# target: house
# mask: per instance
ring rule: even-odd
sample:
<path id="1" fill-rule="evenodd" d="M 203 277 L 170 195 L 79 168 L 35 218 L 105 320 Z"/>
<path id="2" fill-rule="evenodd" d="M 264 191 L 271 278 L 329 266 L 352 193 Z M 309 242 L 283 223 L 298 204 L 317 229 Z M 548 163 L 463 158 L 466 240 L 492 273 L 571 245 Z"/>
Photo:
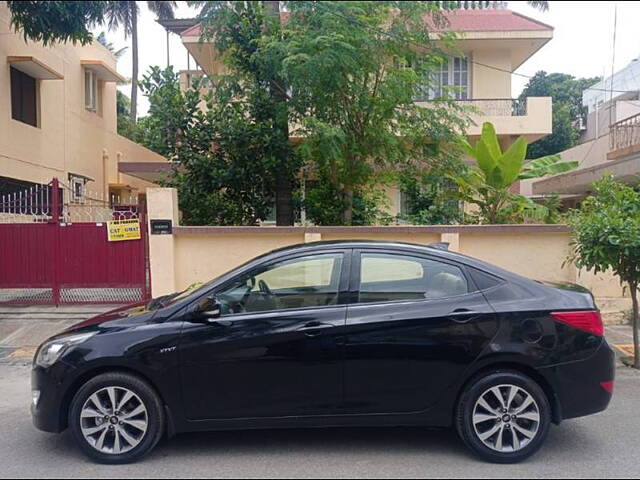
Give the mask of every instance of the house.
<path id="1" fill-rule="evenodd" d="M 25 41 L 21 33 L 16 33 L 10 25 L 11 13 L 3 1 L 0 5 L 0 198 L 29 188 L 37 184 L 47 184 L 56 176 L 69 194 L 65 201 L 81 202 L 88 192 L 106 201 L 115 196 L 136 201 L 152 183 L 148 180 L 157 169 L 170 164 L 163 157 L 117 134 L 116 85 L 126 80 L 116 70 L 116 59 L 108 50 L 97 42 L 84 46 L 69 43 L 46 47 L 38 42 Z"/>
<path id="2" fill-rule="evenodd" d="M 579 165 L 575 170 L 533 181 L 523 182 L 523 190 L 534 197 L 555 193 L 560 195 L 564 207 L 574 207 L 591 192 L 593 182 L 600 179 L 604 174 L 612 174 L 618 181 L 637 184 L 640 173 L 640 57 L 621 70 L 597 83 L 583 93 L 583 105 L 587 106 L 587 119 L 580 119 L 582 130 L 579 145 L 562 152 L 561 156 L 564 161 L 578 161 Z"/>
<path id="3" fill-rule="evenodd" d="M 438 76 L 440 86 L 456 86 L 456 100 L 462 104 L 475 107 L 475 112 L 472 116 L 473 124 L 466 133 L 471 140 L 480 136 L 482 123 L 488 121 L 494 124 L 502 144 L 506 149 L 518 136 L 524 136 L 530 143 L 552 133 L 551 97 L 533 97 L 520 100 L 511 98 L 511 73 L 553 38 L 553 27 L 504 8 L 491 8 L 483 10 L 457 10 L 445 12 L 449 24 L 447 28 L 459 33 L 460 39 L 456 45 L 464 55 L 450 58 Z M 213 43 L 200 39 L 200 26 L 196 24 L 181 32 L 182 42 L 205 75 L 214 76 L 225 71 Z M 403 195 L 396 186 L 387 189 L 391 215 L 403 212 Z M 419 104 L 427 106 L 441 88 L 437 88 L 415 100 Z M 187 86 L 192 75 L 198 75 L 198 71 L 182 72 L 181 83 Z"/>

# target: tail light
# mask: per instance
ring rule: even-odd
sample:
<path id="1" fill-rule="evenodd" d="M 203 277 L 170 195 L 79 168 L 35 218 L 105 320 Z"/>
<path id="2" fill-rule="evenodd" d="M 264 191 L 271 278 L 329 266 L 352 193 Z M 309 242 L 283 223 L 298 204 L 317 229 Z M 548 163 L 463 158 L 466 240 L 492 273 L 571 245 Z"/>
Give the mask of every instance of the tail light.
<path id="1" fill-rule="evenodd" d="M 613 393 L 614 387 L 614 381 L 607 381 L 605 382 L 601 382 L 600 384 L 603 389 L 607 392 L 611 394 Z"/>
<path id="2" fill-rule="evenodd" d="M 598 336 L 604 336 L 604 329 L 600 313 L 594 310 L 588 311 L 578 311 L 556 312 L 552 312 L 551 315 L 556 321 L 563 323 L 578 329 Z"/>

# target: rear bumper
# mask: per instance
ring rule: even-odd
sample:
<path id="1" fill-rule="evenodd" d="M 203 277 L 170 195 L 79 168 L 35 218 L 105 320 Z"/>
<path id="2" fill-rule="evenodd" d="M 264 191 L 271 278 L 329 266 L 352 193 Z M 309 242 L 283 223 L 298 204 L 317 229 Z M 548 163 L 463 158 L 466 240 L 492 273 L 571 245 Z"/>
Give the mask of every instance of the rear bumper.
<path id="1" fill-rule="evenodd" d="M 549 382 L 556 396 L 556 400 L 560 411 L 557 416 L 560 420 L 564 420 L 588 415 L 600 412 L 607 408 L 612 398 L 612 393 L 608 392 L 602 385 L 603 382 L 612 382 L 615 377 L 615 353 L 604 339 L 596 352 L 585 360 L 543 368 L 540 371 Z"/>

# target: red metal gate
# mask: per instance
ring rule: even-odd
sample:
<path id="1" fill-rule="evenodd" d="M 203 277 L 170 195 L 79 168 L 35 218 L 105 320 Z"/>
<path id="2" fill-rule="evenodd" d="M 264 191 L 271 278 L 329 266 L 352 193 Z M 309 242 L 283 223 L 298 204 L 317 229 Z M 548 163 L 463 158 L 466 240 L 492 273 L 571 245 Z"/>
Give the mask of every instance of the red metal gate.
<path id="1" fill-rule="evenodd" d="M 0 197 L 0 303 L 23 304 L 44 304 L 127 303 L 148 299 L 150 288 L 146 224 L 143 206 L 135 204 L 122 205 L 115 199 L 102 199 L 84 192 L 72 191 L 55 178 L 49 185 L 35 185 L 27 190 Z M 107 221 L 139 219 L 141 239 L 108 242 Z"/>

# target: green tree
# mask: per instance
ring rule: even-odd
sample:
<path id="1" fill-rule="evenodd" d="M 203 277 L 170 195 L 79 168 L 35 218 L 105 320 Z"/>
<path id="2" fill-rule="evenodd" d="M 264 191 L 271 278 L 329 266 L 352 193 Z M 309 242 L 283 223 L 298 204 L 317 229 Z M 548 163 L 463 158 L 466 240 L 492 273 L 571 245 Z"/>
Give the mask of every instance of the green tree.
<path id="1" fill-rule="evenodd" d="M 129 119 L 131 104 L 129 98 L 119 90 L 116 90 L 116 99 L 117 127 L 117 133 L 133 141 L 138 141 L 137 130 L 138 132 L 137 126 L 132 129 Z"/>
<path id="2" fill-rule="evenodd" d="M 339 224 L 354 225 L 356 199 L 376 196 L 374 179 L 380 171 L 397 169 L 412 162 L 426 145 L 450 142 L 457 138 L 456 132 L 465 129 L 465 117 L 454 103 L 445 99 L 434 103 L 428 108 L 416 105 L 413 100 L 417 93 L 431 85 L 431 74 L 447 56 L 431 37 L 424 16 L 439 14 L 439 7 L 422 2 L 382 2 L 289 2 L 290 17 L 283 28 L 283 41 L 270 47 L 286 50 L 284 76 L 291 91 L 292 117 L 299 126 L 295 136 L 302 139 L 298 150 L 324 191 L 332 193 L 332 206 L 340 205 Z M 441 39 L 449 46 L 453 36 L 445 35 Z M 417 51 L 416 44 L 424 45 L 424 50 Z M 312 190 L 307 199 L 317 198 Z M 324 222 L 317 217 L 312 219 L 318 223 Z"/>
<path id="3" fill-rule="evenodd" d="M 184 92 L 180 90 L 178 76 L 171 68 L 164 70 L 155 67 L 141 80 L 141 89 L 150 102 L 149 115 L 140 120 L 137 134 L 141 143 L 175 162 L 176 167 L 171 177 L 165 183 L 178 189 L 181 210 L 184 224 L 201 225 L 254 225 L 268 216 L 273 198 L 273 160 L 267 148 L 270 142 L 263 140 L 272 135 L 273 127 L 264 110 L 271 108 L 268 92 L 259 85 L 249 88 L 246 83 L 232 77 L 226 77 L 215 84 L 208 93 L 203 93 L 205 79 L 194 79 L 191 88 Z M 205 109 L 200 108 L 201 102 L 205 102 Z"/>
<path id="4" fill-rule="evenodd" d="M 460 206 L 456 184 L 456 178 L 463 176 L 468 167 L 461 158 L 458 150 L 449 148 L 429 158 L 429 167 L 425 169 L 414 166 L 404 169 L 399 175 L 398 184 L 406 199 L 406 207 L 407 213 L 399 215 L 400 219 L 415 224 L 457 224 L 462 222 L 462 210 Z"/>
<path id="5" fill-rule="evenodd" d="M 586 113 L 586 109 L 582 104 L 582 94 L 585 89 L 600 81 L 600 77 L 586 78 L 576 78 L 568 74 L 556 73 L 547 74 L 543 71 L 538 71 L 529 81 L 520 95 L 521 99 L 533 96 L 552 96 L 553 109 L 552 114 L 552 134 L 530 145 L 528 153 L 528 158 L 535 158 L 561 152 L 576 145 L 579 137 L 579 131 L 575 125 L 576 120 Z"/>
<path id="6" fill-rule="evenodd" d="M 105 19 L 110 29 L 122 28 L 126 38 L 131 36 L 132 60 L 131 95 L 130 96 L 131 105 L 130 112 L 130 119 L 131 127 L 135 128 L 137 113 L 138 73 L 139 64 L 138 59 L 138 23 L 139 9 L 138 2 L 134 1 L 107 1 L 104 11 Z M 150 11 L 155 14 L 158 18 L 173 18 L 176 5 L 176 1 L 147 1 L 146 4 Z"/>
<path id="7" fill-rule="evenodd" d="M 635 188 L 615 181 L 611 175 L 593 184 L 593 195 L 587 198 L 578 210 L 571 211 L 568 217 L 568 222 L 573 228 L 573 253 L 569 258 L 580 268 L 592 270 L 596 273 L 611 270 L 629 287 L 633 307 L 632 316 L 634 351 L 633 366 L 640 369 L 640 356 L 638 326 L 638 287 L 640 283 L 640 192 Z"/>
<path id="8" fill-rule="evenodd" d="M 463 140 L 463 147 L 467 154 L 476 160 L 476 165 L 472 167 L 469 176 L 457 178 L 461 197 L 465 201 L 478 207 L 478 221 L 489 224 L 500 223 L 518 223 L 529 218 L 539 220 L 551 218 L 547 207 L 535 203 L 527 197 L 509 192 L 510 187 L 517 181 L 565 172 L 576 167 L 579 162 L 562 162 L 558 154 L 539 158 L 526 163 L 527 143 L 524 137 L 519 137 L 503 154 L 493 125 L 489 122 L 484 122 L 481 137 L 474 146 Z"/>
<path id="9" fill-rule="evenodd" d="M 284 52 L 283 48 L 273 48 L 282 40 L 282 27 L 280 21 L 279 2 L 238 2 L 214 1 L 212 2 L 195 2 L 203 6 L 200 16 L 202 20 L 202 38 L 213 41 L 231 75 L 243 77 L 243 82 L 237 86 L 250 90 L 257 85 L 265 89 L 268 95 L 259 99 L 262 103 L 260 110 L 265 117 L 261 120 L 271 122 L 273 128 L 271 134 L 264 138 L 265 142 L 264 147 L 272 161 L 273 170 L 277 225 L 294 225 L 293 192 L 296 176 L 300 168 L 299 158 L 294 153 L 289 140 L 289 111 L 287 87 L 282 74 Z M 246 98 L 257 98 L 254 94 Z"/>
<path id="10" fill-rule="evenodd" d="M 11 14 L 11 25 L 17 31 L 22 31 L 25 40 L 40 41 L 46 46 L 56 42 L 78 42 L 84 45 L 94 40 L 90 29 L 103 21 L 104 12 L 107 2 L 100 1 L 6 1 Z"/>

